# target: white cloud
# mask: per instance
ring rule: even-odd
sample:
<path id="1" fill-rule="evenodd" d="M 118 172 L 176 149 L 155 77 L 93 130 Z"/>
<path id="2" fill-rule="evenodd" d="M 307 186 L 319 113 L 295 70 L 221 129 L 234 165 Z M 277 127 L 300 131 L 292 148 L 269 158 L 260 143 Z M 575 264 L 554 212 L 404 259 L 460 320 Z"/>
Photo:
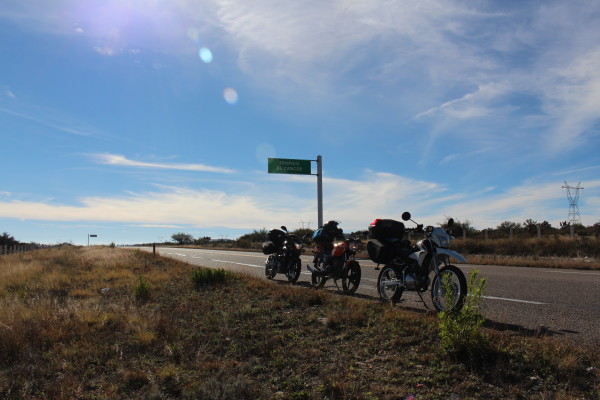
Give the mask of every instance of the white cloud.
<path id="1" fill-rule="evenodd" d="M 485 149 L 481 149 L 466 153 L 456 153 L 445 156 L 439 163 L 439 165 L 443 165 L 449 163 L 458 159 L 463 159 L 467 158 L 484 153 L 488 152 L 492 150 L 491 148 L 483 148 Z"/>
<path id="2" fill-rule="evenodd" d="M 125 156 L 112 154 L 96 154 L 91 156 L 102 164 L 133 167 L 139 168 L 154 169 L 180 170 L 189 171 L 211 172 L 220 173 L 225 173 L 229 174 L 235 172 L 234 170 L 226 168 L 216 167 L 200 164 L 160 163 L 146 162 L 127 159 Z"/>
<path id="3" fill-rule="evenodd" d="M 115 223 L 147 227 L 177 227 L 193 225 L 199 227 L 223 227 L 231 229 L 248 229 L 285 224 L 292 225 L 301 220 L 316 222 L 316 194 L 300 189 L 297 194 L 291 194 L 277 181 L 256 182 L 250 192 L 231 192 L 171 187 L 164 187 L 159 191 L 127 194 L 119 196 L 95 197 L 85 198 L 75 205 L 58 204 L 53 202 L 8 200 L 0 201 L 0 218 L 47 221 L 94 222 Z M 374 218 L 399 218 L 403 211 L 410 211 L 419 223 L 436 224 L 446 216 L 471 221 L 476 228 L 495 227 L 504 220 L 523 221 L 529 218 L 554 222 L 564 220 L 568 209 L 565 195 L 558 182 L 532 184 L 527 182 L 500 193 L 486 190 L 475 193 L 451 192 L 445 185 L 406 178 L 393 174 L 368 171 L 356 180 L 327 178 L 324 183 L 324 218 L 340 220 L 345 231 L 365 229 Z M 592 224 L 593 215 L 600 215 L 597 192 L 600 187 L 600 181 L 586 181 L 585 186 L 591 195 L 585 198 L 585 224 Z M 315 183 L 308 180 L 295 185 Z M 564 201 L 564 209 L 555 205 Z"/>
<path id="4" fill-rule="evenodd" d="M 548 136 L 548 148 L 555 152 L 561 152 L 575 148 L 581 145 L 585 134 L 600 118 L 600 70 L 600 45 L 592 50 L 579 55 L 566 66 L 549 70 L 543 90 L 545 97 L 544 107 L 547 112 L 552 115 L 555 121 Z"/>
<path id="5" fill-rule="evenodd" d="M 21 119 L 32 121 L 39 124 L 65 133 L 82 136 L 99 135 L 100 131 L 68 115 L 62 113 L 55 109 L 41 106 L 18 99 L 12 92 L 6 96 L 12 99 L 9 101 L 3 101 L 0 97 L 0 113 L 8 114 Z"/>
<path id="6" fill-rule="evenodd" d="M 107 56 L 112 56 L 116 54 L 117 52 L 115 49 L 109 46 L 105 45 L 106 46 L 95 46 L 94 49 L 96 52 L 102 55 Z"/>

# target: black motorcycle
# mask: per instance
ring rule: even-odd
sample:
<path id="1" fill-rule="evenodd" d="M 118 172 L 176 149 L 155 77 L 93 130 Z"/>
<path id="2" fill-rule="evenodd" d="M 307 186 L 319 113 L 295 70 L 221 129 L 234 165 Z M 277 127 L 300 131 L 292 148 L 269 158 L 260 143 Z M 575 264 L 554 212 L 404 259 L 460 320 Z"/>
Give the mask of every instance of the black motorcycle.
<path id="1" fill-rule="evenodd" d="M 294 283 L 297 281 L 300 275 L 302 266 L 300 256 L 303 251 L 303 241 L 296 235 L 288 233 L 286 226 L 281 226 L 281 229 L 274 229 L 269 231 L 266 236 L 267 241 L 263 243 L 262 249 L 264 254 L 269 256 L 266 261 L 265 266 L 265 274 L 268 279 L 273 279 L 277 273 L 282 273 L 286 275 L 289 282 Z"/>
<path id="2" fill-rule="evenodd" d="M 395 303 L 399 301 L 404 291 L 416 291 L 423 301 L 421 294 L 430 288 L 432 301 L 436 311 L 460 311 L 467 295 L 467 283 L 464 273 L 457 267 L 449 263 L 451 258 L 467 264 L 467 259 L 457 252 L 448 248 L 450 241 L 454 239 L 449 228 L 455 223 L 451 217 L 448 222 L 448 228 L 428 226 L 423 231 L 423 225 L 417 224 L 416 228 L 406 229 L 403 222 L 387 219 L 377 219 L 368 227 L 371 239 L 367 244 L 367 248 L 370 259 L 376 263 L 386 265 L 381 269 L 378 279 L 377 287 L 381 299 Z M 403 239 L 404 234 L 411 231 L 415 233 L 423 233 L 425 237 L 413 246 L 409 240 Z M 410 212 L 404 212 L 401 217 L 405 221 L 412 221 Z M 428 277 L 433 272 L 433 281 Z"/>

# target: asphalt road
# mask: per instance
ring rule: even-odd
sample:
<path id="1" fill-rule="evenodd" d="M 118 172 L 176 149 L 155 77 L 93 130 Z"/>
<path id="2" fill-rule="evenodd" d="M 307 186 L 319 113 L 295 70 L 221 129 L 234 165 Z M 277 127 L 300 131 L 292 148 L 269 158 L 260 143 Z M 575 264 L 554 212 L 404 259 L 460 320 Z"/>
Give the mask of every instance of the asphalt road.
<path id="1" fill-rule="evenodd" d="M 516 331 L 531 334 L 545 334 L 596 347 L 600 345 L 600 271 L 547 269 L 463 264 L 457 264 L 468 277 L 472 270 L 480 270 L 479 275 L 488 279 L 484 299 L 484 314 L 488 320 L 487 325 L 496 329 Z M 180 259 L 191 264 L 242 272 L 264 278 L 264 264 L 267 257 L 261 253 L 229 251 L 159 247 L 156 252 L 164 256 Z M 379 299 L 376 287 L 378 273 L 373 262 L 361 259 L 362 279 L 356 295 L 373 300 Z M 397 306 L 422 312 L 432 308 L 429 291 L 424 294 L 425 305 L 415 292 L 405 292 L 402 300 Z M 310 287 L 310 273 L 305 267 L 312 259 L 311 254 L 302 257 L 304 267 L 297 285 Z M 282 274 L 278 274 L 273 281 L 284 283 L 288 279 Z M 337 290 L 333 282 L 327 282 L 325 290 Z"/>

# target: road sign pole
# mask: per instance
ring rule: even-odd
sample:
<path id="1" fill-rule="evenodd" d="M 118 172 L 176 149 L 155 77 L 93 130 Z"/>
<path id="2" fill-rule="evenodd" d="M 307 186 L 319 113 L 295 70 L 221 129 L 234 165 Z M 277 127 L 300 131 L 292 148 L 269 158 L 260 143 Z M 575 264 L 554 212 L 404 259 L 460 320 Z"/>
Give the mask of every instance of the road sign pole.
<path id="1" fill-rule="evenodd" d="M 320 229 L 323 225 L 323 202 L 322 179 L 323 175 L 322 170 L 322 156 L 318 155 L 316 160 L 317 164 L 317 185 L 318 207 L 318 226 Z"/>

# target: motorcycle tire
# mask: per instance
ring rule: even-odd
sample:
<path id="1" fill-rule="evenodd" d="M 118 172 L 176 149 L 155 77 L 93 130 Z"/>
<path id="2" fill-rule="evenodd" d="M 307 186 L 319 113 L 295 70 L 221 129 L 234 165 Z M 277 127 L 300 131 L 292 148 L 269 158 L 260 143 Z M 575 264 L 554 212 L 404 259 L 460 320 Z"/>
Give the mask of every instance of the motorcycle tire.
<path id="1" fill-rule="evenodd" d="M 380 298 L 384 301 L 396 302 L 401 298 L 403 291 L 403 287 L 397 284 L 402 280 L 398 269 L 390 265 L 386 265 L 381 270 L 378 277 L 377 287 Z"/>
<path id="2" fill-rule="evenodd" d="M 433 279 L 431 290 L 431 296 L 434 307 L 437 311 L 452 312 L 459 312 L 462 308 L 467 295 L 467 282 L 464 273 L 457 267 L 453 265 L 448 265 L 441 268 L 438 274 Z"/>
<path id="3" fill-rule="evenodd" d="M 269 279 L 273 279 L 277 272 L 276 264 L 277 266 L 276 258 L 272 255 L 270 256 L 269 256 L 265 263 L 265 276 Z"/>
<path id="4" fill-rule="evenodd" d="M 323 274 L 316 272 L 312 272 L 311 277 L 311 283 L 314 288 L 319 288 L 323 287 L 327 279 L 323 275 Z M 315 257 L 314 261 L 313 262 L 313 266 L 316 271 L 322 271 L 323 266 L 322 261 L 322 257 Z"/>
<path id="5" fill-rule="evenodd" d="M 343 272 L 342 284 L 343 290 L 345 294 L 351 294 L 355 293 L 360 284 L 361 276 L 361 269 L 359 263 L 355 261 L 351 261 L 348 265 Z"/>
<path id="6" fill-rule="evenodd" d="M 290 263 L 288 271 L 286 273 L 287 278 L 290 283 L 294 283 L 299 279 L 301 272 L 301 268 L 302 266 L 300 258 L 297 258 L 290 262 Z"/>

